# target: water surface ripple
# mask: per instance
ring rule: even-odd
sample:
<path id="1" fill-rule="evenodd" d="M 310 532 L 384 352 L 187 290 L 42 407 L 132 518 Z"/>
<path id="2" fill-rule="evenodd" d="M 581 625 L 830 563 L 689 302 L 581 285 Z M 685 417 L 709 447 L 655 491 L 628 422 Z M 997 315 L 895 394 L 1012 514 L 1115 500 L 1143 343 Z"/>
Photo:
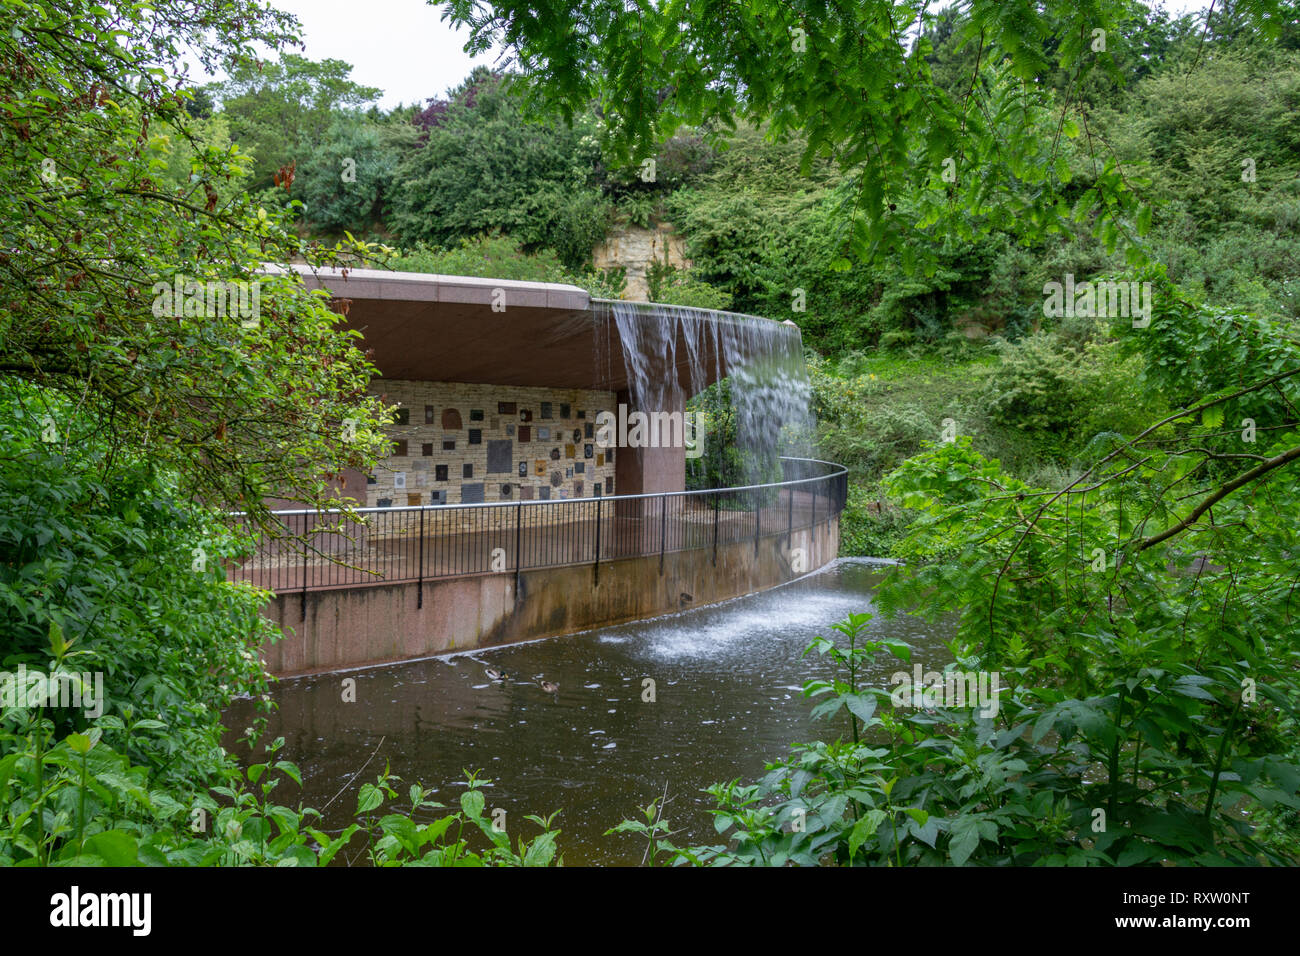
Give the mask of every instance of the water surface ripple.
<path id="1" fill-rule="evenodd" d="M 299 764 L 304 776 L 303 803 L 320 808 L 340 791 L 373 752 L 371 763 L 325 813 L 329 830 L 347 825 L 359 787 L 388 765 L 401 779 L 400 794 L 416 781 L 436 790 L 433 798 L 455 806 L 464 787 L 462 769 L 478 769 L 492 780 L 487 806 L 506 810 L 506 829 L 514 835 L 537 832 L 523 817 L 559 810 L 560 846 L 567 864 L 619 865 L 640 863 L 644 845 L 633 837 L 602 834 L 668 788 L 670 801 L 666 815 L 681 843 L 717 843 L 703 788 L 714 782 L 755 778 L 794 741 L 812 739 L 829 728 L 808 718 L 810 704 L 800 694 L 803 681 L 827 674 L 825 659 L 802 654 L 809 641 L 852 612 L 873 611 L 871 594 L 881 566 L 868 560 L 842 559 L 819 572 L 777 589 L 667 617 L 546 640 L 339 674 L 282 681 L 274 691 L 280 709 L 271 719 L 270 735 L 287 738 L 282 756 Z M 910 618 L 872 622 L 872 631 L 907 641 L 928 671 L 948 662 L 947 629 Z M 239 730 L 250 722 L 251 706 L 241 701 L 227 715 L 226 725 Z M 900 665 L 882 657 L 868 679 L 883 684 Z M 356 703 L 343 702 L 342 678 L 356 679 Z M 495 683 L 485 676 L 487 666 L 506 671 L 510 679 Z M 646 677 L 654 681 L 654 702 L 643 701 Z M 276 791 L 279 801 L 297 803 L 298 793 Z M 559 684 L 555 695 L 541 689 L 539 678 Z"/>

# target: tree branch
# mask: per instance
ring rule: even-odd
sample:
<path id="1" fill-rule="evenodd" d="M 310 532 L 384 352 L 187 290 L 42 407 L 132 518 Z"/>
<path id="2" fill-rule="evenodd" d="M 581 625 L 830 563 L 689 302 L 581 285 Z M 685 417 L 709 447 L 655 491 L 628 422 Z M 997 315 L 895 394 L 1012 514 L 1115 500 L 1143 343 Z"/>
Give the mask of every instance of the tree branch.
<path id="1" fill-rule="evenodd" d="M 1274 470 L 1300 458 L 1300 446 L 1296 446 L 1242 474 L 1215 491 L 1202 501 L 1185 519 L 1162 532 L 1142 541 L 1135 551 L 1140 552 L 1164 541 L 1187 529 L 1203 514 L 1216 503 L 1239 488 Z"/>

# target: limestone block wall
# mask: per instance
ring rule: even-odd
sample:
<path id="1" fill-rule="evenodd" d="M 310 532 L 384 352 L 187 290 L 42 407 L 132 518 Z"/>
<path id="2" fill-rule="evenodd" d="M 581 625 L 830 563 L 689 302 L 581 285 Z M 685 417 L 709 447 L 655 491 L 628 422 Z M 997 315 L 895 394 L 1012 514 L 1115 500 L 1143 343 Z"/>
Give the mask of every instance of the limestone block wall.
<path id="1" fill-rule="evenodd" d="M 366 480 L 365 505 L 375 507 L 589 498 L 617 493 L 615 486 L 616 449 L 601 449 L 594 440 L 597 413 L 617 409 L 613 392 L 472 384 L 384 380 L 373 382 L 371 389 L 401 407 L 403 418 L 389 429 L 394 451 Z"/>

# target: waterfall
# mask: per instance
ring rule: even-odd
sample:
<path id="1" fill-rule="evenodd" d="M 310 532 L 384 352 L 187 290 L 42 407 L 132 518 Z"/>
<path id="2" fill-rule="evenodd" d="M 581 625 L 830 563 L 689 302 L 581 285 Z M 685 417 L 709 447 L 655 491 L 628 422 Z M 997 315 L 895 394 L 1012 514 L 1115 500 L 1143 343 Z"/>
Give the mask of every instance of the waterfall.
<path id="1" fill-rule="evenodd" d="M 711 383 L 725 379 L 734 421 L 734 436 L 716 420 L 705 440 L 705 456 L 718 462 L 727 449 L 718 446 L 721 441 L 733 448 L 731 484 L 780 480 L 779 455 L 810 456 L 814 439 L 814 424 L 810 408 L 811 388 L 797 327 L 757 317 L 682 306 L 605 300 L 592 307 L 608 307 L 616 325 L 633 407 L 650 411 L 681 409 Z M 717 413 L 722 396 L 714 393 L 696 399 L 696 404 Z M 604 362 L 612 362 L 611 343 L 605 342 Z"/>

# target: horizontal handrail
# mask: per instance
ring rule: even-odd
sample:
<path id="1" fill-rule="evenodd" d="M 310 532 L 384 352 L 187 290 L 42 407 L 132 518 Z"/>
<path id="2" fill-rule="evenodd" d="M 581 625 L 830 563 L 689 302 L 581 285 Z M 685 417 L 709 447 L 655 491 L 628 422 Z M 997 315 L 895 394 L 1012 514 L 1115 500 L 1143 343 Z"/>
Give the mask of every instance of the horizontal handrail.
<path id="1" fill-rule="evenodd" d="M 353 509 L 298 509 L 272 510 L 272 515 L 288 517 L 312 515 L 386 513 L 409 511 L 432 510 L 441 512 L 485 508 L 511 508 L 554 505 L 570 502 L 592 501 L 596 498 L 585 498 L 528 500 L 449 504 L 443 505 L 433 504 L 380 507 L 361 507 Z M 623 495 L 600 496 L 607 501 L 623 501 L 680 496 L 700 496 L 712 494 L 734 493 L 784 487 L 820 481 L 847 473 L 847 467 L 817 459 L 788 457 L 782 456 L 780 460 L 824 465 L 835 470 L 812 477 L 751 485 Z M 245 511 L 228 512 L 229 517 L 246 517 L 250 513 Z"/>

